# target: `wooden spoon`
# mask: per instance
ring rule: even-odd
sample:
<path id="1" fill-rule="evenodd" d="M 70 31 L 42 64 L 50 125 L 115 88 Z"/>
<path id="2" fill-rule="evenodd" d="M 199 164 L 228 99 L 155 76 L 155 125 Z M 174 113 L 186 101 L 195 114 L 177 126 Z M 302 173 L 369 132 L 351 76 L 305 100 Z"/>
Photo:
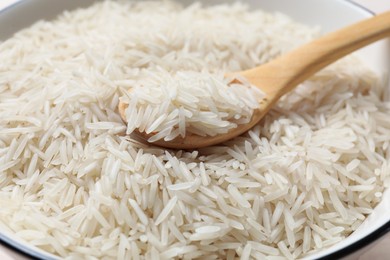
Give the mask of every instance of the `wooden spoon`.
<path id="1" fill-rule="evenodd" d="M 227 133 L 214 136 L 208 136 L 204 137 L 192 134 L 184 137 L 185 138 L 178 137 L 168 142 L 161 140 L 152 143 L 156 145 L 169 148 L 182 149 L 189 149 L 205 147 L 221 143 L 238 136 L 247 131 L 259 122 L 278 100 L 282 96 L 293 89 L 298 85 L 318 71 L 344 56 L 354 51 L 371 43 L 384 38 L 390 36 L 390 11 L 384 13 L 328 34 L 322 37 L 300 47 L 272 61 L 258 67 L 248 70 L 234 73 L 245 77 L 249 82 L 262 90 L 266 94 L 265 98 L 259 101 L 260 105 L 258 109 L 255 110 L 249 123 L 240 125 L 236 128 L 231 130 Z M 128 105 L 125 103 L 120 102 L 118 107 L 121 118 L 126 122 L 125 111 Z M 151 137 L 154 133 L 148 134 L 135 131 L 138 136 L 145 140 Z"/>

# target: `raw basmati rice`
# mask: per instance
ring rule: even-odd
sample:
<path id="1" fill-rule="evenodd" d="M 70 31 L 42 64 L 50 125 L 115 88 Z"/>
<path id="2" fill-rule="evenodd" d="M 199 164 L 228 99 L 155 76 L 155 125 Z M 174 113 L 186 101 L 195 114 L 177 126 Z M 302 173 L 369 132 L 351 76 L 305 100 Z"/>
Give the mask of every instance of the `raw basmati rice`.
<path id="1" fill-rule="evenodd" d="M 258 107 L 259 101 L 264 96 L 259 89 L 250 85 L 243 80 L 234 82 L 234 78 L 226 77 L 223 73 L 211 74 L 207 71 L 198 72 L 184 71 L 170 72 L 158 67 L 156 71 L 148 70 L 140 80 L 134 82 L 129 92 L 122 98 L 122 102 L 127 105 L 125 112 L 127 127 L 126 134 L 131 134 L 136 129 L 147 134 L 154 133 L 147 141 L 152 142 L 160 140 L 171 141 L 179 136 L 183 138 L 187 135 L 212 136 L 225 133 L 241 124 L 249 123 L 254 110 Z"/>
<path id="2" fill-rule="evenodd" d="M 242 3 L 204 7 L 197 3 L 185 8 L 174 2 L 126 2 L 104 1 L 87 8 L 64 13 L 52 22 L 40 21 L 0 44 L 0 199 L 0 228 L 14 233 L 32 245 L 59 256 L 77 259 L 92 258 L 116 259 L 199 258 L 205 259 L 300 258 L 337 243 L 352 233 L 380 201 L 384 191 L 390 184 L 390 124 L 388 120 L 390 104 L 383 99 L 386 93 L 376 76 L 354 57 L 348 57 L 318 73 L 280 101 L 261 123 L 246 134 L 219 146 L 190 151 L 163 150 L 122 134 L 126 131 L 117 110 L 119 98 L 124 95 L 141 95 L 140 101 L 153 99 L 141 91 L 141 84 L 176 76 L 181 71 L 180 77 L 222 77 L 226 72 L 244 70 L 261 64 L 319 35 L 317 29 L 298 24 L 282 14 L 271 14 L 250 8 Z M 179 122 L 170 123 L 168 134 L 183 134 L 185 111 L 180 109 L 171 116 L 163 116 L 159 124 L 140 120 L 141 116 L 133 114 L 135 127 L 149 131 L 161 131 L 164 120 L 179 117 Z M 140 106 L 140 110 L 149 118 L 159 118 L 158 111 Z M 240 116 L 249 117 L 248 106 L 240 107 Z M 230 111 L 224 111 L 229 121 L 239 120 Z M 189 107 L 193 106 L 184 92 L 182 101 Z M 154 86 L 152 91 L 163 95 L 162 90 Z M 214 103 L 206 103 L 210 111 Z M 203 129 L 202 121 L 196 126 Z"/>

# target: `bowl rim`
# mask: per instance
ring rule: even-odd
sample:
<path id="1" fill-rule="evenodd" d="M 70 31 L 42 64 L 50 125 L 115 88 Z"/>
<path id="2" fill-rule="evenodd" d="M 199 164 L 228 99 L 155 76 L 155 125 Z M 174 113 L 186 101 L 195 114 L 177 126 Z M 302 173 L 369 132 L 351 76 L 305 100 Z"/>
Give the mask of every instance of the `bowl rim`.
<path id="1" fill-rule="evenodd" d="M 321 257 L 316 259 L 319 259 L 317 260 L 336 259 L 340 259 L 347 256 L 351 255 L 365 248 L 371 244 L 376 241 L 378 241 L 383 237 L 390 232 L 390 219 L 388 222 L 383 225 L 366 236 L 347 246 L 339 250 Z"/>
<path id="2" fill-rule="evenodd" d="M 345 247 L 338 250 L 329 254 L 324 255 L 317 258 L 318 260 L 335 259 L 340 259 L 346 257 L 363 249 L 383 237 L 390 232 L 390 220 L 381 226 L 367 235 Z M 51 254 L 33 246 L 26 245 L 24 242 L 11 238 L 6 234 L 4 232 L 0 232 L 0 244 L 20 255 L 26 257 L 30 259 L 58 259 L 58 256 Z M 377 14 L 365 6 L 351 0 L 336 0 L 347 4 L 354 8 L 364 12 L 370 16 L 374 16 Z M 15 0 L 4 7 L 0 9 L 0 15 L 8 10 L 12 9 L 27 2 L 29 2 L 25 0 Z M 310 258 L 310 254 L 306 257 Z"/>

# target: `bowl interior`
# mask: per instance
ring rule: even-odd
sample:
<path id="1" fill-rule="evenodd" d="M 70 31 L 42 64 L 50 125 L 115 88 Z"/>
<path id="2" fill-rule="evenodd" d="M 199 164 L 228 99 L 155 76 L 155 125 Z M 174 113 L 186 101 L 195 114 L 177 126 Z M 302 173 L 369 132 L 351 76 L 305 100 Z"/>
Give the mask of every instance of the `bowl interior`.
<path id="1" fill-rule="evenodd" d="M 293 1 L 277 0 L 270 1 L 264 0 L 242 0 L 248 2 L 251 6 L 273 12 L 281 12 L 286 14 L 298 21 L 310 25 L 318 25 L 322 28 L 324 32 L 331 31 L 344 26 L 373 15 L 371 12 L 348 1 L 344 0 L 297 0 Z M 42 0 L 30 1 L 14 0 L 14 5 L 0 12 L 0 41 L 9 37 L 15 32 L 40 19 L 51 19 L 64 10 L 71 10 L 77 7 L 82 7 L 90 5 L 95 0 Z M 326 256 L 349 246 L 365 237 L 390 221 L 390 191 L 388 190 L 384 193 L 382 202 L 376 207 L 374 211 L 361 226 L 360 228 L 349 237 L 341 242 L 331 247 L 310 256 L 306 259 L 314 259 Z M 388 88 L 387 97 L 390 101 L 390 87 L 388 79 L 388 73 L 390 70 L 390 40 L 383 40 L 358 51 L 358 55 L 366 62 L 369 67 L 380 75 L 386 81 Z M 30 246 L 26 245 L 9 232 L 7 232 L 0 224 L 0 239 L 6 241 L 21 250 L 38 257 L 51 258 L 56 257 Z M 220 3 L 235 2 L 232 0 L 213 0 L 212 4 Z M 194 1 L 190 0 L 182 0 L 183 3 L 188 4 Z M 205 0 L 197 0 L 206 3 L 211 3 Z"/>

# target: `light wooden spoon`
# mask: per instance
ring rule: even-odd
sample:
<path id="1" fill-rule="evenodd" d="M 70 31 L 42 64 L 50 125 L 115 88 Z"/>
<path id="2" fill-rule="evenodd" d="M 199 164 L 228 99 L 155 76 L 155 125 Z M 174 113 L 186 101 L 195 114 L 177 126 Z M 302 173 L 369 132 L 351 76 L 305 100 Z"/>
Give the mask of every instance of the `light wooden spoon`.
<path id="1" fill-rule="evenodd" d="M 169 148 L 182 149 L 189 149 L 205 147 L 221 143 L 238 136 L 247 131 L 259 122 L 278 100 L 282 96 L 293 89 L 298 85 L 318 71 L 335 61 L 348 54 L 371 43 L 384 38 L 390 36 L 390 11 L 344 28 L 324 36 L 300 47 L 272 61 L 258 67 L 248 70 L 230 74 L 238 74 L 245 77 L 250 83 L 258 87 L 266 94 L 265 98 L 259 101 L 259 108 L 255 110 L 249 123 L 241 125 L 225 134 L 204 137 L 196 135 L 189 135 L 184 138 L 178 137 L 173 140 L 168 142 L 161 140 L 152 143 L 156 145 Z M 120 102 L 118 107 L 121 118 L 126 122 L 125 111 L 128 105 L 125 103 Z M 145 140 L 151 137 L 154 133 L 148 134 L 143 132 L 135 131 L 138 136 Z"/>

